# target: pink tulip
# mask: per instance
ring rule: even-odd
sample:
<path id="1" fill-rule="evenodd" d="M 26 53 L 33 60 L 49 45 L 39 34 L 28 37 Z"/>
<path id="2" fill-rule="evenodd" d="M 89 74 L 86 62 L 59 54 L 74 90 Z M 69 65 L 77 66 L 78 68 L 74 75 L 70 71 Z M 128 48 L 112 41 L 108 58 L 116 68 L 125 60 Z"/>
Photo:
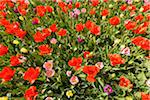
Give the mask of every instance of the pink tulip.
<path id="1" fill-rule="evenodd" d="M 51 70 L 53 67 L 53 62 L 54 61 L 50 60 L 48 61 L 43 64 L 43 68 L 45 68 L 47 70 Z"/>
<path id="2" fill-rule="evenodd" d="M 82 13 L 86 13 L 86 8 L 82 8 L 81 11 Z"/>
<path id="3" fill-rule="evenodd" d="M 53 77 L 55 73 L 56 72 L 52 69 L 50 70 L 46 70 L 46 76 L 49 78 Z"/>
<path id="4" fill-rule="evenodd" d="M 53 38 L 49 41 L 53 44 L 56 44 L 57 42 L 58 41 L 54 38 Z"/>
<path id="5" fill-rule="evenodd" d="M 103 62 L 97 62 L 95 65 L 100 69 L 102 69 L 104 67 Z"/>
<path id="6" fill-rule="evenodd" d="M 69 78 L 70 77 L 72 72 L 71 71 L 67 71 L 66 74 Z"/>
<path id="7" fill-rule="evenodd" d="M 120 52 L 122 53 L 120 54 L 130 55 L 130 48 L 128 47 L 124 48 L 121 48 Z"/>
<path id="8" fill-rule="evenodd" d="M 78 77 L 76 76 L 72 76 L 70 79 L 70 83 L 73 85 L 77 84 L 79 81 Z"/>

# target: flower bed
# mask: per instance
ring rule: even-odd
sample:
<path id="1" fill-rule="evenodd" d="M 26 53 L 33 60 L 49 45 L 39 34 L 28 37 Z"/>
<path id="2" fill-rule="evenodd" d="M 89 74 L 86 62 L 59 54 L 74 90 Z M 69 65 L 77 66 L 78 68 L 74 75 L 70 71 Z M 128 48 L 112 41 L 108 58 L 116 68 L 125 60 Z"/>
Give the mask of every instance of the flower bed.
<path id="1" fill-rule="evenodd" d="M 82 0 L 78 1 L 68 0 L 64 1 L 58 0 L 1 0 L 0 3 L 0 66 L 0 100 L 6 99 L 17 100 L 68 100 L 136 100 L 150 100 L 150 51 L 149 53 L 150 47 L 150 2 L 147 0 L 142 1 L 138 0 Z"/>

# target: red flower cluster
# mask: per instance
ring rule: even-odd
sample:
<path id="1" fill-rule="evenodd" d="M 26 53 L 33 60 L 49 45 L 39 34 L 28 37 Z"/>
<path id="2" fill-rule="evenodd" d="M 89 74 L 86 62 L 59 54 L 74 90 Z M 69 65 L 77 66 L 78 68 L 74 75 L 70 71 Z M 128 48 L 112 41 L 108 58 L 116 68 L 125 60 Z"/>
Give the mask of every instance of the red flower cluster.
<path id="1" fill-rule="evenodd" d="M 85 27 L 89 30 L 95 25 L 94 22 L 93 22 L 89 20 L 87 22 L 86 20 Z"/>
<path id="2" fill-rule="evenodd" d="M 7 4 L 10 8 L 14 7 L 14 3 L 9 0 L 1 0 L 0 3 L 0 10 L 4 10 L 6 7 Z"/>
<path id="3" fill-rule="evenodd" d="M 132 88 L 133 86 L 133 84 L 131 84 L 130 80 L 123 76 L 121 76 L 120 79 L 119 86 L 124 87 L 128 87 Z"/>
<path id="4" fill-rule="evenodd" d="M 45 39 L 51 35 L 51 31 L 52 32 L 57 32 L 57 33 L 59 36 L 65 36 L 67 34 L 67 30 L 62 28 L 58 31 L 58 32 L 57 31 L 58 29 L 56 25 L 57 24 L 52 24 L 49 28 L 45 28 L 41 31 L 43 32 L 38 31 L 33 35 L 34 41 L 37 42 L 44 42 L 42 41 L 47 40 Z"/>
<path id="5" fill-rule="evenodd" d="M 87 74 L 87 76 L 86 80 L 90 82 L 95 82 L 96 81 L 95 77 L 99 71 L 100 69 L 98 67 L 94 66 L 84 66 L 83 70 L 82 71 Z"/>
<path id="6" fill-rule="evenodd" d="M 36 87 L 35 86 L 31 86 L 30 88 L 26 90 L 24 96 L 26 99 L 27 100 L 35 100 L 38 94 L 37 90 L 36 92 Z"/>
<path id="7" fill-rule="evenodd" d="M 2 71 L 0 73 L 0 78 L 4 79 L 3 80 L 3 82 L 7 82 L 7 81 L 11 80 L 15 73 L 15 70 L 13 70 L 9 67 L 4 67 Z"/>
<path id="8" fill-rule="evenodd" d="M 150 4 L 146 4 L 148 5 L 143 6 L 143 12 L 146 12 L 150 10 Z"/>
<path id="9" fill-rule="evenodd" d="M 44 44 L 42 45 L 41 45 L 37 48 L 40 50 L 39 54 L 42 55 L 49 54 L 54 50 L 48 46 L 50 45 Z"/>
<path id="10" fill-rule="evenodd" d="M 97 5 L 101 2 L 98 0 L 91 0 L 92 6 L 99 6 Z"/>
<path id="11" fill-rule="evenodd" d="M 56 32 L 58 30 L 56 24 L 52 24 L 50 27 L 50 29 L 52 32 Z"/>
<path id="12" fill-rule="evenodd" d="M 24 74 L 24 78 L 23 76 L 24 80 L 25 80 L 29 81 L 32 85 L 33 84 L 39 75 L 40 73 L 40 69 L 41 68 L 37 67 L 34 69 L 33 67 L 29 67 L 31 68 L 28 68 L 26 72 Z"/>
<path id="13" fill-rule="evenodd" d="M 38 31 L 33 35 L 34 41 L 37 42 L 43 42 L 47 37 L 51 35 L 51 31 L 48 29 L 46 28 L 42 30 L 42 33 Z"/>
<path id="14" fill-rule="evenodd" d="M 56 33 L 60 36 L 66 36 L 67 32 L 67 30 L 62 28 Z"/>
<path id="15" fill-rule="evenodd" d="M 131 39 L 133 44 L 134 44 L 141 47 L 142 49 L 146 50 L 150 50 L 150 40 L 146 38 L 139 36 L 137 37 L 136 37 L 132 39 Z"/>
<path id="16" fill-rule="evenodd" d="M 83 31 L 84 27 L 84 24 L 80 23 L 78 24 L 76 24 L 76 31 L 78 32 Z"/>
<path id="17" fill-rule="evenodd" d="M 134 30 L 132 31 L 136 34 L 145 34 L 150 24 L 149 22 L 145 22 L 141 24 Z"/>
<path id="18" fill-rule="evenodd" d="M 0 44 L 0 56 L 3 56 L 8 53 L 8 47 L 3 45 L 4 44 Z"/>
<path id="19" fill-rule="evenodd" d="M 70 4 L 67 5 L 65 2 L 59 2 L 58 5 L 64 13 L 67 13 L 68 11 L 68 6 L 70 9 Z"/>
<path id="20" fill-rule="evenodd" d="M 38 16 L 43 17 L 44 16 L 46 12 L 52 13 L 53 9 L 51 6 L 46 6 L 38 5 L 40 6 L 36 6 L 36 11 Z"/>
<path id="21" fill-rule="evenodd" d="M 8 12 L 0 11 L 0 17 L 2 18 L 6 17 L 7 13 Z"/>
<path id="22" fill-rule="evenodd" d="M 126 29 L 129 30 L 133 30 L 136 26 L 136 22 L 128 21 L 125 25 Z"/>
<path id="23" fill-rule="evenodd" d="M 80 2 L 76 2 L 75 5 L 76 8 L 78 8 L 82 5 L 81 4 Z"/>
<path id="24" fill-rule="evenodd" d="M 86 58 L 92 58 L 93 54 L 92 56 L 89 51 L 85 51 L 83 52 L 84 58 L 88 59 Z"/>
<path id="25" fill-rule="evenodd" d="M 119 54 L 110 54 L 108 55 L 112 66 L 115 66 L 119 64 L 124 64 L 125 62 L 126 61 L 122 58 L 121 57 Z"/>
<path id="26" fill-rule="evenodd" d="M 18 0 L 17 3 L 18 1 L 19 5 L 17 9 L 20 14 L 22 15 L 26 15 L 27 11 L 26 10 L 28 7 L 28 3 L 25 2 L 25 0 Z"/>
<path id="27" fill-rule="evenodd" d="M 77 58 L 73 57 L 72 59 L 68 61 L 68 65 L 72 67 L 74 67 L 75 70 L 79 70 L 81 67 L 82 62 L 82 58 L 80 57 Z"/>
<path id="28" fill-rule="evenodd" d="M 150 94 L 146 94 L 142 92 L 141 94 L 142 100 L 150 100 Z"/>
<path id="29" fill-rule="evenodd" d="M 36 17 L 32 19 L 32 23 L 33 25 L 37 24 L 41 23 L 40 22 L 39 18 Z"/>
<path id="30" fill-rule="evenodd" d="M 116 16 L 115 16 L 111 18 L 110 17 L 109 22 L 110 24 L 116 26 L 114 25 L 118 25 L 120 22 L 120 18 Z"/>
<path id="31" fill-rule="evenodd" d="M 89 13 L 91 15 L 95 15 L 96 13 L 96 9 L 94 8 L 92 8 Z"/>
<path id="32" fill-rule="evenodd" d="M 90 32 L 95 35 L 100 35 L 100 26 L 95 25 L 91 28 Z"/>
<path id="33" fill-rule="evenodd" d="M 96 35 L 100 35 L 100 27 L 96 25 L 95 24 L 95 23 L 89 20 L 85 23 L 85 27 L 93 34 Z"/>
<path id="34" fill-rule="evenodd" d="M 2 19 L 0 19 L 0 25 L 4 26 L 6 28 L 5 32 L 9 34 L 15 35 L 17 37 L 22 38 L 20 39 L 24 38 L 25 34 L 26 36 L 26 31 L 23 31 L 20 27 L 19 29 L 20 25 L 18 22 L 13 22 L 12 24 L 4 18 Z"/>
<path id="35" fill-rule="evenodd" d="M 141 14 L 137 15 L 139 16 L 135 16 L 135 20 L 138 21 L 142 21 L 144 18 L 145 17 Z"/>
<path id="36" fill-rule="evenodd" d="M 10 65 L 13 66 L 17 66 L 22 63 L 21 58 L 20 60 L 21 55 L 16 55 L 18 56 L 11 56 L 10 59 Z"/>
<path id="37" fill-rule="evenodd" d="M 128 10 L 131 12 L 135 11 L 136 10 L 136 6 L 131 4 L 132 5 L 128 6 Z"/>
<path id="38" fill-rule="evenodd" d="M 120 9 L 123 11 L 125 11 L 127 7 L 127 6 L 128 5 L 124 4 L 120 6 Z"/>
<path id="39" fill-rule="evenodd" d="M 102 10 L 101 15 L 104 16 L 108 16 L 109 12 L 107 9 L 103 9 L 105 10 Z"/>

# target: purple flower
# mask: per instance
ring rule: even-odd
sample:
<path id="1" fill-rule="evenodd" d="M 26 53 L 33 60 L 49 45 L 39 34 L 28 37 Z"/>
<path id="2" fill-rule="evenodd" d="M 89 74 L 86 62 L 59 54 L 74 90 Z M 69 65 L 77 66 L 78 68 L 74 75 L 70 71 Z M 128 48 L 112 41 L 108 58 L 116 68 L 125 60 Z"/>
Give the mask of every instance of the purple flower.
<path id="1" fill-rule="evenodd" d="M 111 86 L 110 85 L 106 85 L 104 88 L 104 92 L 108 94 L 108 95 L 112 93 L 113 91 Z"/>
<path id="2" fill-rule="evenodd" d="M 72 12 L 70 12 L 70 16 L 73 17 L 74 17 L 75 14 Z"/>
<path id="3" fill-rule="evenodd" d="M 84 39 L 83 39 L 79 37 L 78 38 L 78 42 L 80 43 L 84 42 Z"/>
<path id="4" fill-rule="evenodd" d="M 127 0 L 125 1 L 129 4 L 133 4 L 132 3 L 133 0 Z"/>
<path id="5" fill-rule="evenodd" d="M 15 8 L 14 11 L 16 13 L 18 13 L 19 12 L 17 8 Z"/>

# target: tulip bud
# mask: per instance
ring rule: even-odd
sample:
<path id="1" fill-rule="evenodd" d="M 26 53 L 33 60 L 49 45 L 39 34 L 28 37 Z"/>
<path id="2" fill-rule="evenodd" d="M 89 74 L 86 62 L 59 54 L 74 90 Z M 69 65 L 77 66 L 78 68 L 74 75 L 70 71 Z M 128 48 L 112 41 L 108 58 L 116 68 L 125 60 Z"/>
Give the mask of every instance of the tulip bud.
<path id="1" fill-rule="evenodd" d="M 131 96 L 126 96 L 126 99 L 124 100 L 133 100 Z"/>
<path id="2" fill-rule="evenodd" d="M 127 63 L 129 64 L 133 64 L 133 61 L 131 60 Z"/>
<path id="3" fill-rule="evenodd" d="M 112 8 L 114 6 L 111 4 L 109 4 L 109 8 Z"/>
<path id="4" fill-rule="evenodd" d="M 21 48 L 20 52 L 21 51 L 23 53 L 27 53 L 29 51 L 25 48 Z"/>
<path id="5" fill-rule="evenodd" d="M 124 16 L 124 14 L 120 14 L 120 17 L 123 18 Z"/>
<path id="6" fill-rule="evenodd" d="M 140 0 L 133 0 L 136 2 L 140 2 Z"/>
<path id="7" fill-rule="evenodd" d="M 22 21 L 25 19 L 21 16 L 19 16 L 19 19 Z"/>
<path id="8" fill-rule="evenodd" d="M 142 7 L 138 10 L 141 12 L 145 9 Z"/>
<path id="9" fill-rule="evenodd" d="M 116 39 L 114 42 L 114 44 L 117 44 L 121 42 L 121 39 Z"/>
<path id="10" fill-rule="evenodd" d="M 19 41 L 18 40 L 14 40 L 13 43 L 14 44 L 18 45 L 19 43 Z"/>
<path id="11" fill-rule="evenodd" d="M 102 16 L 102 20 L 105 20 L 106 18 L 106 16 Z"/>
<path id="12" fill-rule="evenodd" d="M 125 45 L 121 45 L 120 48 L 125 48 Z"/>
<path id="13" fill-rule="evenodd" d="M 9 12 L 7 13 L 11 15 L 12 13 L 10 11 L 6 11 Z"/>
<path id="14" fill-rule="evenodd" d="M 111 78 L 114 78 L 116 75 L 114 72 L 111 76 Z"/>

